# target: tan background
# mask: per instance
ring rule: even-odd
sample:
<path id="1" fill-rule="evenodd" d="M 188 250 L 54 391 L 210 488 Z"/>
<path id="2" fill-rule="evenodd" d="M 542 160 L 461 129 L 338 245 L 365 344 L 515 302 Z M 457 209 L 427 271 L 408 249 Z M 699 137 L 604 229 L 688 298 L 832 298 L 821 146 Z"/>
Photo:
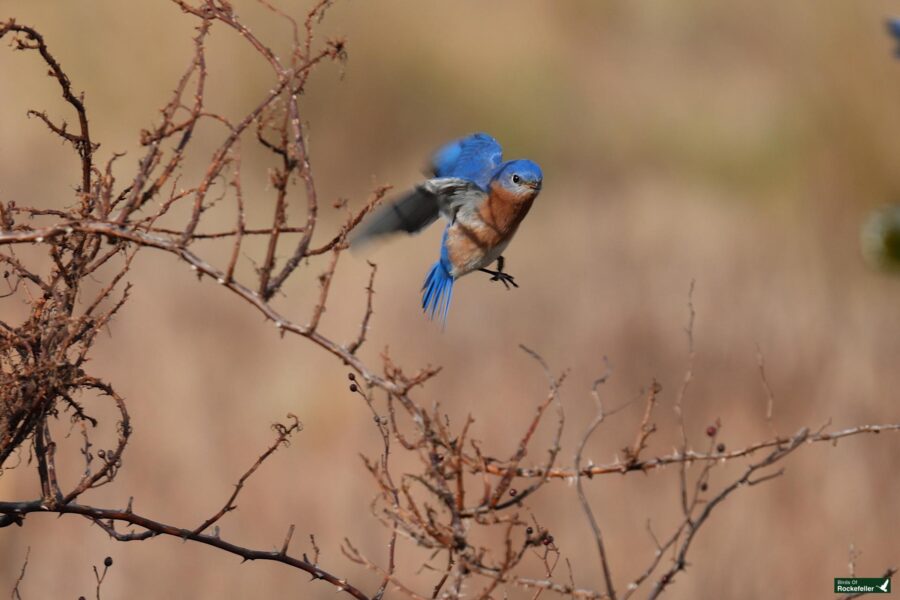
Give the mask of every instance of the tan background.
<path id="1" fill-rule="evenodd" d="M 417 398 L 443 402 L 454 417 L 476 413 L 476 432 L 496 454 L 509 453 L 544 391 L 542 374 L 516 344 L 537 348 L 556 370 L 572 369 L 563 394 L 569 420 L 562 460 L 571 463 L 575 439 L 593 410 L 587 389 L 608 355 L 615 373 L 603 392 L 611 405 L 629 399 L 656 377 L 664 387 L 652 452 L 668 453 L 675 442 L 671 406 L 686 365 L 687 289 L 696 279 L 696 378 L 687 398 L 688 431 L 699 446 L 705 425 L 721 417 L 727 446 L 738 447 L 767 436 L 755 345 L 765 354 L 780 433 L 833 420 L 836 426 L 899 421 L 900 280 L 869 271 L 859 257 L 858 230 L 865 213 L 900 193 L 900 69 L 883 24 L 897 3 L 781 0 L 647 2 L 343 2 L 331 9 L 322 30 L 349 38 L 347 66 L 325 66 L 313 76 L 304 106 L 324 216 L 323 240 L 341 215 L 326 206 L 340 197 L 359 207 L 374 184 L 412 185 L 430 151 L 447 139 L 475 130 L 491 131 L 513 157 L 530 157 L 545 168 L 545 190 L 505 256 L 522 287 L 511 293 L 477 275 L 459 282 L 446 332 L 420 316 L 420 278 L 437 254 L 438 230 L 342 259 L 323 331 L 341 341 L 352 336 L 364 305 L 365 257 L 379 262 L 375 314 L 363 359 L 375 367 L 386 344 L 401 365 L 441 364 L 445 370 Z M 122 507 L 133 493 L 138 512 L 193 527 L 222 504 L 235 480 L 272 438 L 267 425 L 292 410 L 306 430 L 265 465 L 222 525 L 223 536 L 254 547 L 276 548 L 290 522 L 297 524 L 296 549 L 314 532 L 323 550 L 322 565 L 371 590 L 375 580 L 339 555 L 344 535 L 382 563 L 388 534 L 367 512 L 374 489 L 357 455 L 380 450 L 369 412 L 346 389 L 345 368 L 299 338 L 279 339 L 255 312 L 167 256 L 146 250 L 131 272 L 135 296 L 97 347 L 91 367 L 127 398 L 136 428 L 120 477 L 84 501 Z M 678 577 L 669 598 L 831 597 L 831 577 L 846 574 L 849 544 L 861 549 L 860 574 L 874 576 L 900 561 L 900 437 L 887 434 L 804 448 L 788 461 L 786 477 L 739 493 L 717 511 L 697 539 L 687 573 Z M 150 125 L 190 57 L 193 21 L 167 2 L 3 0 L 0 13 L 39 28 L 85 98 L 102 155 L 127 150 L 117 172 L 125 179 L 138 157 L 137 131 Z M 22 592 L 28 598 L 93 596 L 92 568 L 110 554 L 116 561 L 102 590 L 104 598 L 334 598 L 335 591 L 279 564 L 240 564 L 235 557 L 170 538 L 120 545 L 83 520 L 35 516 L 0 533 L 0 591 L 11 589 L 28 546 L 32 555 Z M 50 207 L 71 203 L 78 163 L 25 109 L 64 110 L 36 57 L 0 48 L 0 200 Z M 605 528 L 619 585 L 640 572 L 653 554 L 645 520 L 661 533 L 677 518 L 677 473 L 672 469 L 651 476 L 607 477 L 590 483 L 590 495 Z M 268 69 L 232 34 L 217 26 L 210 45 L 211 106 L 235 117 L 271 85 Z M 578 584 L 600 586 L 598 563 L 572 488 L 557 481 L 529 503 L 573 565 Z M 629 441 L 640 414 L 636 407 L 600 431 L 588 450 L 593 461 L 607 462 Z M 269 213 L 262 154 L 249 152 L 245 174 L 253 224 L 264 225 Z M 289 284 L 277 306 L 300 322 L 307 318 L 317 264 Z M 286 49 L 288 29 L 247 1 L 237 4 L 256 34 Z M 0 476 L 0 498 L 31 499 L 39 495 L 32 469 L 26 465 Z M 398 558 L 406 572 L 421 565 L 422 555 L 402 545 Z M 21 314 L 17 299 L 0 304 L 2 319 Z M 428 573 L 412 583 L 426 593 L 436 578 Z M 206 152 L 216 131 L 208 128 L 196 146 Z M 720 468 L 712 487 L 738 471 Z M 307 4 L 286 2 L 282 6 L 299 15 Z"/>

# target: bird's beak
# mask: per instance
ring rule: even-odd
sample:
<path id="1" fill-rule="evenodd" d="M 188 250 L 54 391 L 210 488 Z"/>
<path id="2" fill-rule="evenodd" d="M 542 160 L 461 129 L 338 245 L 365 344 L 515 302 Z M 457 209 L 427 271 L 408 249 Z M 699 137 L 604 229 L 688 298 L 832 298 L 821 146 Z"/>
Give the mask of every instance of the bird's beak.
<path id="1" fill-rule="evenodd" d="M 526 185 L 530 188 L 537 192 L 541 190 L 542 186 L 542 182 L 541 181 L 537 181 L 535 182 L 527 182 Z"/>

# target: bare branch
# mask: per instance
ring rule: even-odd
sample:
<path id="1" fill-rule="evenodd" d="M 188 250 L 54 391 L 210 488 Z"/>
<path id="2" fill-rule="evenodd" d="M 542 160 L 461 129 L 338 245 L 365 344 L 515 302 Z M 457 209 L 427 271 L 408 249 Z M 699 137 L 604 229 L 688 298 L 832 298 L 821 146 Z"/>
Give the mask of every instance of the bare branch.
<path id="1" fill-rule="evenodd" d="M 22 600 L 20 588 L 25 576 L 28 565 L 31 547 L 29 546 L 26 551 L 25 557 L 22 566 L 11 593 L 11 600 Z"/>
<path id="2" fill-rule="evenodd" d="M 165 535 L 201 543 L 238 556 L 246 560 L 263 560 L 281 563 L 307 572 L 316 580 L 322 580 L 334 586 L 339 592 L 343 592 L 359 600 L 369 600 L 368 596 L 345 580 L 341 579 L 318 567 L 300 559 L 286 555 L 279 551 L 264 551 L 251 549 L 226 541 L 215 535 L 203 534 L 196 534 L 190 529 L 179 528 L 142 516 L 130 511 L 100 508 L 73 503 L 50 507 L 39 500 L 26 502 L 0 502 L 0 514 L 22 516 L 35 512 L 50 512 L 62 515 L 69 514 L 80 515 L 100 524 L 104 522 L 120 522 L 140 527 L 155 535 Z M 122 542 L 146 538 L 122 536 L 112 536 Z"/>

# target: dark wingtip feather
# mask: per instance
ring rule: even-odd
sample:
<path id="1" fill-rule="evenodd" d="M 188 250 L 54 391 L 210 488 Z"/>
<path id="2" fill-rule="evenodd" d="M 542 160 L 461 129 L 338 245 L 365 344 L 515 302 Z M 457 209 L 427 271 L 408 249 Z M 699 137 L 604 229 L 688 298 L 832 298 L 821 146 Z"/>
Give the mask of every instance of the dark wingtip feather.
<path id="1" fill-rule="evenodd" d="M 394 202 L 382 207 L 369 217 L 351 234 L 350 241 L 351 245 L 359 246 L 374 238 L 400 231 L 412 234 L 417 232 L 433 222 L 438 217 L 439 209 L 436 197 L 420 186 Z"/>

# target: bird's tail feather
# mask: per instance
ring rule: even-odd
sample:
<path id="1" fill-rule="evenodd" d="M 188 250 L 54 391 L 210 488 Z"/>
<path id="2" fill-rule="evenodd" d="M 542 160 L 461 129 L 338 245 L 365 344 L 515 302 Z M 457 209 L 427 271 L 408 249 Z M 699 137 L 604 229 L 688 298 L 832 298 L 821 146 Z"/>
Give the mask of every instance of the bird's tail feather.
<path id="1" fill-rule="evenodd" d="M 438 260 L 431 268 L 425 279 L 422 289 L 423 293 L 422 302 L 423 311 L 433 320 L 437 314 L 445 325 L 452 296 L 452 291 L 454 280 L 443 260 Z"/>

